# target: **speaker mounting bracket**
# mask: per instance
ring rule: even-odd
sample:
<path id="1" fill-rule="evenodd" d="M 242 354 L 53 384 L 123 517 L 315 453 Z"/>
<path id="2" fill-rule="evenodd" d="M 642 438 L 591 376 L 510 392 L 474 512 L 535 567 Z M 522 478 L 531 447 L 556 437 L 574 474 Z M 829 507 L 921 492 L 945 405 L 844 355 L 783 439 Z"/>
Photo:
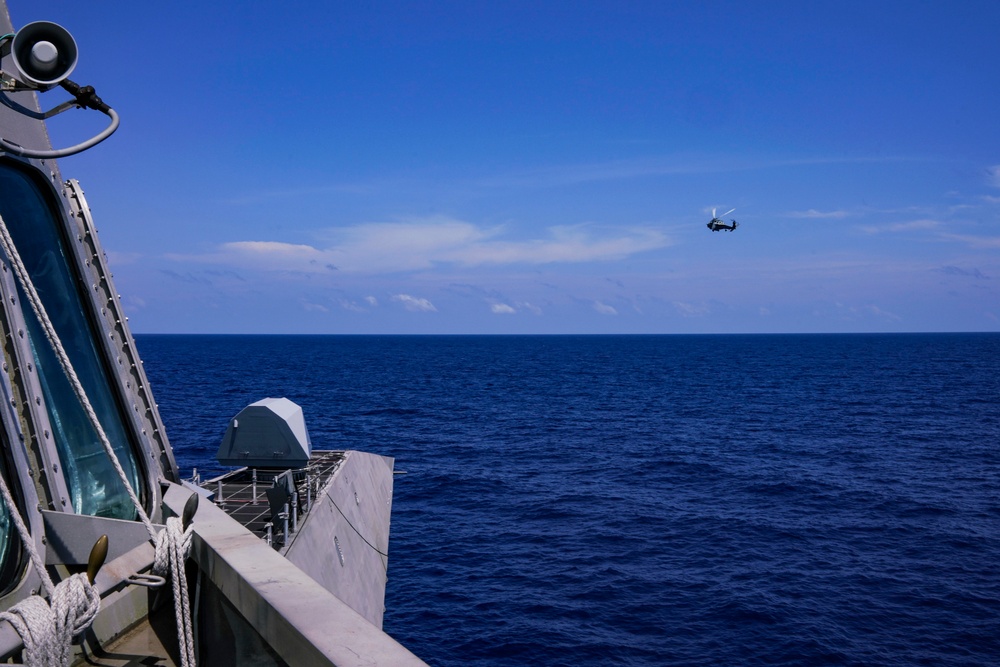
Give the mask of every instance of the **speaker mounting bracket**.
<path id="1" fill-rule="evenodd" d="M 46 22 L 35 22 L 27 25 L 18 32 L 0 36 L 0 58 L 10 57 L 16 74 L 0 69 L 0 103 L 23 115 L 43 121 L 71 108 L 87 108 L 99 111 L 110 117 L 110 123 L 102 132 L 79 144 L 61 149 L 36 150 L 24 147 L 0 137 L 0 151 L 24 157 L 43 159 L 64 157 L 81 152 L 101 142 L 115 132 L 119 125 L 119 118 L 116 112 L 99 97 L 92 86 L 80 86 L 67 78 L 75 66 L 77 55 L 76 44 L 71 35 L 59 25 Z M 25 91 L 44 92 L 58 85 L 74 97 L 45 112 L 34 111 L 12 100 L 7 94 Z"/>

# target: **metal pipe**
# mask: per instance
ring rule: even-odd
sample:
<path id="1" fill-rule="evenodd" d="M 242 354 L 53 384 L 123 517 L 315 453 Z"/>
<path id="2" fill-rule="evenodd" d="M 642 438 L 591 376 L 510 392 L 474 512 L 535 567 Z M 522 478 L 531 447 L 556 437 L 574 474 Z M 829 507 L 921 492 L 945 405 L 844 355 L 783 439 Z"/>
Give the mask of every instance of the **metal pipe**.
<path id="1" fill-rule="evenodd" d="M 257 506 L 257 470 L 255 467 L 252 472 L 253 475 L 252 480 L 252 504 Z"/>
<path id="2" fill-rule="evenodd" d="M 224 501 L 223 494 L 223 484 L 222 480 L 218 480 L 217 485 L 216 504 L 220 504 Z"/>
<path id="3" fill-rule="evenodd" d="M 289 504 L 285 503 L 282 514 L 283 524 L 283 529 L 284 539 L 283 544 L 287 545 L 289 541 Z"/>
<path id="4" fill-rule="evenodd" d="M 298 528 L 298 493 L 294 492 L 292 495 L 292 528 L 293 532 L 297 532 Z"/>

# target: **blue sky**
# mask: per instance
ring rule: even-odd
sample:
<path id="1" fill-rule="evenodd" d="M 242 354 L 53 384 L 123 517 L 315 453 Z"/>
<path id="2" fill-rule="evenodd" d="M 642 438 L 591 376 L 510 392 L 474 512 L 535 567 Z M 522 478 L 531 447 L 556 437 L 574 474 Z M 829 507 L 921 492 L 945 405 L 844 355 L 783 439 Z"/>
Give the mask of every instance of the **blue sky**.
<path id="1" fill-rule="evenodd" d="M 61 162 L 63 175 L 82 181 L 133 328 L 136 332 L 283 333 L 644 333 L 1000 331 L 1000 39 L 1000 2 L 623 2 L 261 3 L 216 2 L 130 3 L 9 0 L 14 26 L 41 19 L 57 21 L 74 33 L 81 52 L 73 80 L 92 85 L 122 116 L 121 130 L 99 147 Z M 54 143 L 71 144 L 103 125 L 101 115 L 75 110 L 52 121 Z M 735 209 L 736 233 L 711 233 L 706 227 L 712 208 Z M 56 90 L 41 97 L 45 107 L 62 100 Z"/>

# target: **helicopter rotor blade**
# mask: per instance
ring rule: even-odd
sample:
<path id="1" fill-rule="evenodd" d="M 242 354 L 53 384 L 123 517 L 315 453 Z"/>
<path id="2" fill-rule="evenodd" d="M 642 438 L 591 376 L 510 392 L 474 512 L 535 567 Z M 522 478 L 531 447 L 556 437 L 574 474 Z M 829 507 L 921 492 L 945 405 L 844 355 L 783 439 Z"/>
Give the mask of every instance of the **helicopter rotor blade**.
<path id="1" fill-rule="evenodd" d="M 724 216 L 728 215 L 737 209 L 734 208 L 721 215 Z"/>
<path id="2" fill-rule="evenodd" d="M 716 212 L 716 210 L 718 209 L 714 208 L 712 210 L 712 215 L 713 219 L 717 217 Z"/>

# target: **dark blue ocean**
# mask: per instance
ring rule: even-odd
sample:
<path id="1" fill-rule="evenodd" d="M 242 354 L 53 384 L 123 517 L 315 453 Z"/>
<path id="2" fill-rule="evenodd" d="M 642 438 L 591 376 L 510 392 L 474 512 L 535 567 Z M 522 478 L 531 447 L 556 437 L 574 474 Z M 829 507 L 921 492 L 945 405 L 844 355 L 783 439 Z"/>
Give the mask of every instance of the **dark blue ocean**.
<path id="1" fill-rule="evenodd" d="M 229 419 L 247 404 L 267 396 L 285 396 L 303 406 L 314 449 L 356 448 L 395 457 L 397 471 L 391 531 L 385 630 L 432 665 L 890 665 L 1000 665 L 1000 334 L 895 334 L 889 335 L 545 336 L 137 336 L 137 344 L 183 475 L 218 471 L 213 459 Z"/>

